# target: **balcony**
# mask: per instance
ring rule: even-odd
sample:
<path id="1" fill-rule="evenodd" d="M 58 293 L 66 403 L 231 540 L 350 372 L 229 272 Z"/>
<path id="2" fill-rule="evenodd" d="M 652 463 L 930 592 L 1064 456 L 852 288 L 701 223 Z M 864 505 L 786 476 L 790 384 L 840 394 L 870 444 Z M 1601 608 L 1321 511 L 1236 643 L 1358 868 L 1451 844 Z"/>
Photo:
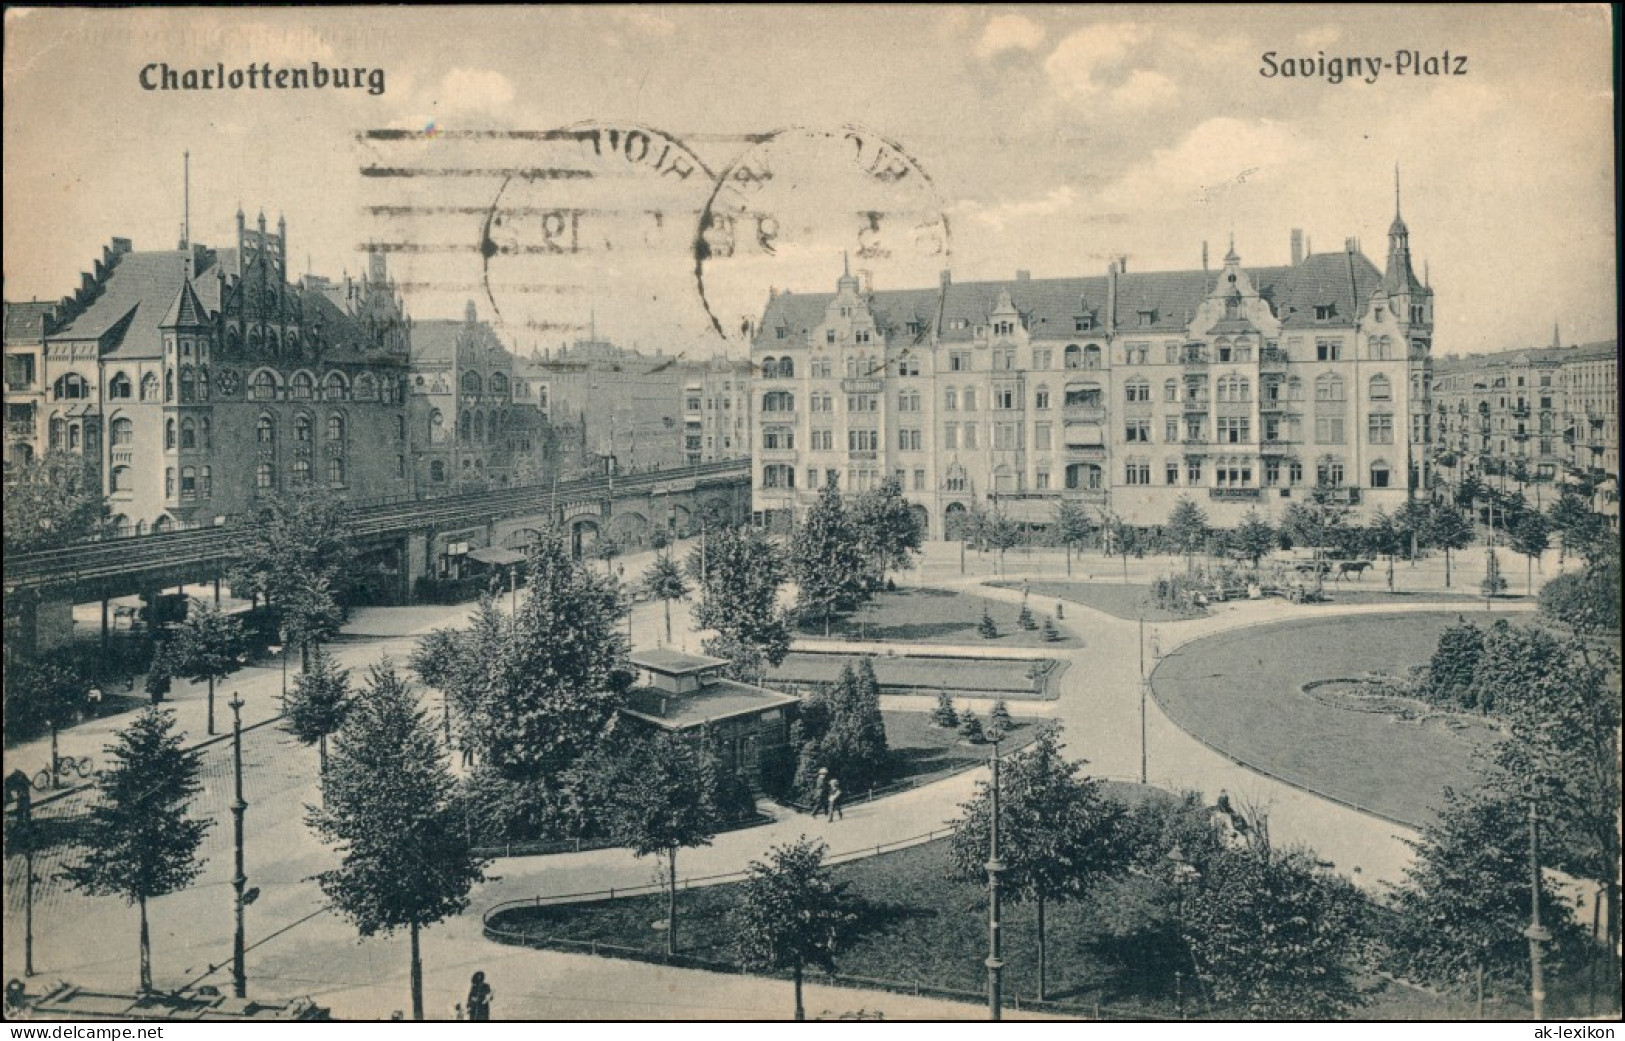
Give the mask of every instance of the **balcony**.
<path id="1" fill-rule="evenodd" d="M 1334 503 L 1353 506 L 1361 504 L 1361 488 L 1352 486 L 1338 486 L 1327 489 L 1329 500 Z"/>
<path id="2" fill-rule="evenodd" d="M 1070 421 L 1081 422 L 1104 423 L 1107 419 L 1107 410 L 1101 405 L 1070 404 L 1063 407 L 1063 419 Z"/>
<path id="3" fill-rule="evenodd" d="M 6 424 L 6 435 L 11 438 L 30 439 L 34 436 L 34 424 L 32 420 L 9 420 Z"/>
<path id="4" fill-rule="evenodd" d="M 1051 489 L 1047 490 L 991 491 L 986 494 L 989 501 L 1010 500 L 1052 500 L 1061 498 L 1062 492 L 1058 490 Z"/>
<path id="5" fill-rule="evenodd" d="M 1217 500 L 1255 500 L 1261 497 L 1261 489 L 1253 487 L 1210 487 L 1209 491 L 1210 499 Z"/>
<path id="6" fill-rule="evenodd" d="M 1180 443 L 1185 446 L 1189 447 L 1194 446 L 1207 446 L 1210 442 L 1209 438 L 1204 435 L 1197 435 L 1195 436 L 1187 435 L 1182 437 Z"/>
<path id="7" fill-rule="evenodd" d="M 1196 399 L 1186 398 L 1182 403 L 1182 411 L 1189 413 L 1200 413 L 1204 414 L 1208 411 L 1210 403 L 1206 398 Z"/>
<path id="8" fill-rule="evenodd" d="M 877 450 L 871 450 L 849 449 L 847 453 L 849 460 L 870 461 L 877 459 Z"/>
<path id="9" fill-rule="evenodd" d="M 1290 360 L 1285 350 L 1265 348 L 1260 352 L 1259 363 L 1261 372 L 1267 373 L 1271 372 L 1284 373 L 1290 364 Z"/>
<path id="10" fill-rule="evenodd" d="M 1263 440 L 1259 443 L 1262 454 L 1286 454 L 1301 445 L 1302 441 L 1298 439 L 1277 438 Z"/>

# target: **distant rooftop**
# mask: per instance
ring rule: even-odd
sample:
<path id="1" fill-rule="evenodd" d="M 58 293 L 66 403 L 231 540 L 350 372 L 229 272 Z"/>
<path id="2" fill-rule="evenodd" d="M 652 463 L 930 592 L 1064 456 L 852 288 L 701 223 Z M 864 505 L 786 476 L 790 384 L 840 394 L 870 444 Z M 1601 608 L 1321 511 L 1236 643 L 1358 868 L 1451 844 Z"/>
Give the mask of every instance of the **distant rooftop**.
<path id="1" fill-rule="evenodd" d="M 728 664 L 728 660 L 703 655 L 691 654 L 666 648 L 659 648 L 633 652 L 628 659 L 634 666 L 672 675 L 683 675 Z"/>
<path id="2" fill-rule="evenodd" d="M 799 702 L 798 698 L 757 686 L 719 678 L 694 692 L 676 694 L 645 688 L 635 688 L 627 693 L 627 714 L 667 730 L 681 730 L 738 716 L 787 707 Z M 700 658 L 696 660 L 711 662 L 717 659 Z M 692 656 L 678 654 L 677 657 L 688 658 Z"/>

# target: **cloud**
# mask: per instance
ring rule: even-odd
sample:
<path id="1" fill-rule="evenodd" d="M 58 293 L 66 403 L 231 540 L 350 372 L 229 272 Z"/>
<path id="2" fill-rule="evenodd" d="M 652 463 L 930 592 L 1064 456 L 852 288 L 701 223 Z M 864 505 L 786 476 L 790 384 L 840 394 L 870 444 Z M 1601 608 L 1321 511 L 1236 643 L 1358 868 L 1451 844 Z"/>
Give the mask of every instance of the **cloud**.
<path id="1" fill-rule="evenodd" d="M 1077 200 L 1075 190 L 1070 185 L 1061 185 L 1039 196 L 985 207 L 969 202 L 962 203 L 954 208 L 970 218 L 997 231 L 1002 231 L 1010 224 L 1034 218 L 1053 216 L 1073 208 Z"/>
<path id="2" fill-rule="evenodd" d="M 1179 96 L 1179 88 L 1171 79 L 1161 73 L 1149 70 L 1138 69 L 1133 71 L 1125 82 L 1110 93 L 1112 102 L 1122 108 L 1141 110 L 1166 107 L 1176 102 Z"/>
<path id="3" fill-rule="evenodd" d="M 495 70 L 460 68 L 449 70 L 441 81 L 438 100 L 441 110 L 489 110 L 501 108 L 515 97 L 514 87 L 505 75 Z"/>
<path id="4" fill-rule="evenodd" d="M 1045 62 L 1045 70 L 1052 83 L 1063 97 L 1077 99 L 1092 97 L 1105 87 L 1110 74 L 1122 66 L 1134 50 L 1149 38 L 1149 33 L 1144 27 L 1134 23 L 1108 23 L 1076 31 L 1063 39 Z"/>
<path id="5" fill-rule="evenodd" d="M 1267 120 L 1244 120 L 1221 116 L 1199 124 L 1175 146 L 1155 150 L 1149 159 L 1129 168 L 1120 179 L 1101 193 L 1101 200 L 1106 206 L 1138 208 L 1208 201 L 1300 161 L 1310 150 L 1287 125 Z"/>
<path id="6" fill-rule="evenodd" d="M 1037 50 L 1045 36 L 1045 28 L 1020 14 L 1008 14 L 995 17 L 989 21 L 975 49 L 976 57 L 987 60 L 1007 50 Z"/>

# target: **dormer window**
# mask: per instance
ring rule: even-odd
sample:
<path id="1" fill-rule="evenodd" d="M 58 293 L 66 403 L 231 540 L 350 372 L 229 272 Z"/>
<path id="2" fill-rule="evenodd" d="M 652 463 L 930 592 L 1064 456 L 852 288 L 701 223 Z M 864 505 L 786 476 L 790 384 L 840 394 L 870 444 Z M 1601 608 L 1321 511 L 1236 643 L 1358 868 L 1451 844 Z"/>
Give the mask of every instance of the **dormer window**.
<path id="1" fill-rule="evenodd" d="M 1138 312 L 1139 318 L 1139 323 L 1141 327 L 1148 327 L 1154 325 L 1157 320 L 1157 312 L 1153 309 L 1142 309 Z"/>
<path id="2" fill-rule="evenodd" d="M 993 324 L 994 335 L 999 336 L 1008 336 L 1013 334 L 1014 330 L 1014 323 L 1002 320 Z"/>
<path id="3" fill-rule="evenodd" d="M 1315 319 L 1318 321 L 1327 321 L 1336 317 L 1336 309 L 1335 304 L 1315 305 Z"/>
<path id="4" fill-rule="evenodd" d="M 1094 327 L 1094 317 L 1091 313 L 1086 315 L 1076 316 L 1074 321 L 1075 331 L 1081 332 L 1092 331 Z"/>

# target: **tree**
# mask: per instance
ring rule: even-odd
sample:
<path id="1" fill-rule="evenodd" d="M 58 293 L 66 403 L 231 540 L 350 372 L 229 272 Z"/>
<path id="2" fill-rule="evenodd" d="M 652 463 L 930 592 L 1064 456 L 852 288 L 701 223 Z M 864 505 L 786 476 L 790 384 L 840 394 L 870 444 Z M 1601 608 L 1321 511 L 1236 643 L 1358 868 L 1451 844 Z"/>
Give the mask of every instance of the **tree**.
<path id="1" fill-rule="evenodd" d="M 871 662 L 863 657 L 856 665 L 846 662 L 836 683 L 826 688 L 816 690 L 804 701 L 798 734 L 801 753 L 814 770 L 821 766 L 839 780 L 846 791 L 854 793 L 881 783 L 886 779 L 891 760 L 880 703 L 880 693 Z"/>
<path id="2" fill-rule="evenodd" d="M 173 672 L 194 682 L 208 682 L 207 734 L 215 734 L 215 690 L 217 681 L 234 673 L 242 667 L 246 641 L 240 617 L 227 614 L 201 599 L 192 598 L 187 617 L 176 630 L 169 645 L 169 666 Z"/>
<path id="3" fill-rule="evenodd" d="M 1365 532 L 1365 540 L 1368 547 L 1373 553 L 1386 557 L 1387 561 L 1387 584 L 1389 592 L 1394 592 L 1395 558 L 1405 548 L 1407 540 L 1395 518 L 1379 507 Z"/>
<path id="4" fill-rule="evenodd" d="M 878 488 L 860 494 L 853 502 L 849 511 L 851 525 L 856 535 L 858 549 L 870 587 L 879 588 L 884 585 L 887 571 L 906 570 L 913 566 L 913 556 L 920 550 L 924 537 L 923 524 L 903 495 L 901 480 L 893 474 L 882 480 Z"/>
<path id="5" fill-rule="evenodd" d="M 99 475 L 94 462 L 95 452 L 85 457 L 68 451 L 47 451 L 43 456 L 8 469 L 3 506 L 3 547 L 6 555 L 58 548 L 82 540 L 108 534 L 110 512 L 101 495 Z"/>
<path id="6" fill-rule="evenodd" d="M 755 528 L 728 528 L 710 534 L 702 568 L 700 547 L 695 547 L 689 558 L 689 575 L 699 578 L 700 600 L 695 618 L 700 626 L 718 631 L 718 640 L 707 642 L 707 652 L 735 660 L 734 675 L 753 681 L 760 680 L 760 669 L 738 659 L 742 654 L 770 665 L 778 665 L 789 651 L 790 633 L 787 617 L 778 605 L 779 590 L 787 570 L 782 554 L 763 532 Z"/>
<path id="7" fill-rule="evenodd" d="M 150 707 L 135 717 L 107 750 L 109 762 L 97 779 L 98 800 L 90 813 L 90 827 L 85 830 L 87 845 L 83 859 L 63 872 L 72 887 L 93 895 L 116 895 L 139 907 L 139 983 L 142 994 L 153 990 L 147 901 L 182 889 L 197 877 L 204 863 L 195 857 L 210 823 L 188 817 L 190 799 L 201 791 L 199 752 L 184 747 L 170 714 Z"/>
<path id="8" fill-rule="evenodd" d="M 1539 600 L 1541 615 L 1569 626 L 1579 633 L 1618 632 L 1621 627 L 1621 574 L 1619 553 L 1615 551 L 1588 563 L 1582 571 L 1556 576 L 1544 586 Z"/>
<path id="9" fill-rule="evenodd" d="M 1532 574 L 1535 560 L 1548 549 L 1550 541 L 1550 525 L 1544 515 L 1534 510 L 1525 510 L 1512 528 L 1510 543 L 1514 551 L 1526 557 L 1526 595 L 1533 595 Z"/>
<path id="10" fill-rule="evenodd" d="M 1307 502 L 1293 504 L 1283 513 L 1282 526 L 1294 545 L 1314 547 L 1316 564 L 1321 561 L 1324 551 L 1341 545 L 1346 539 L 1346 521 L 1351 508 L 1337 500 L 1334 487 L 1321 483 L 1313 489 Z M 1322 587 L 1324 569 L 1317 566 L 1315 570 L 1317 591 Z"/>
<path id="11" fill-rule="evenodd" d="M 1475 979 L 1481 989 L 1484 977 L 1522 987 L 1529 978 L 1528 943 L 1524 935 L 1529 913 L 1530 861 L 1527 803 L 1491 792 L 1464 794 L 1446 789 L 1444 807 L 1418 840 L 1405 840 L 1415 855 L 1402 884 L 1392 891 L 1392 907 L 1397 913 L 1385 942 L 1395 971 L 1421 982 L 1459 986 Z M 1541 919 L 1558 940 L 1573 944 L 1575 930 L 1570 912 L 1550 887 L 1542 887 Z"/>
<path id="12" fill-rule="evenodd" d="M 5 725 L 14 733 L 29 733 L 40 727 L 49 730 L 51 755 L 51 786 L 56 789 L 60 783 L 58 745 L 59 731 L 77 721 L 85 700 L 88 686 L 66 655 L 58 653 L 30 659 L 18 657 L 7 661 L 5 680 Z"/>
<path id="13" fill-rule="evenodd" d="M 1037 999 L 1045 1001 L 1046 971 L 1045 913 L 1048 903 L 1082 899 L 1098 881 L 1122 871 L 1128 862 L 1122 807 L 1103 794 L 1100 780 L 1078 775 L 1086 762 L 1064 760 L 1057 727 L 1045 727 L 1029 750 L 1005 760 L 1000 777 L 1000 857 L 1006 864 L 1000 882 L 1012 903 L 1033 902 L 1036 910 L 1038 958 Z M 991 823 L 991 783 L 983 782 L 955 825 L 950 849 L 954 875 L 972 884 L 985 879 Z"/>
<path id="14" fill-rule="evenodd" d="M 751 861 L 742 898 L 734 915 L 735 946 L 745 965 L 766 970 L 791 969 L 794 985 L 796 1022 L 806 1019 L 802 994 L 804 968 L 811 966 L 833 973 L 835 954 L 859 928 L 859 902 L 848 895 L 849 883 L 837 883 L 823 861 L 828 848 L 823 842 L 802 836 L 797 842 L 771 849 L 768 862 Z"/>
<path id="15" fill-rule="evenodd" d="M 307 657 L 310 644 L 328 640 L 342 622 L 343 610 L 336 591 L 352 560 L 348 514 L 343 501 L 317 488 L 304 488 L 272 497 L 264 509 L 244 519 L 239 558 L 227 577 L 235 591 L 263 598 L 276 612 L 283 641 L 298 644 Z"/>
<path id="16" fill-rule="evenodd" d="M 660 553 L 643 575 L 643 583 L 651 596 L 661 601 L 664 609 L 665 639 L 668 644 L 672 643 L 671 601 L 686 599 L 690 590 L 681 568 L 668 553 Z"/>
<path id="17" fill-rule="evenodd" d="M 1589 498 L 1571 485 L 1564 485 L 1550 511 L 1551 528 L 1561 534 L 1561 551 L 1564 559 L 1571 553 L 1589 557 L 1597 545 L 1608 543 L 1607 525 L 1593 512 Z"/>
<path id="18" fill-rule="evenodd" d="M 980 744 L 986 740 L 985 732 L 980 720 L 972 708 L 968 707 L 960 713 L 958 732 L 961 738 L 972 744 Z"/>
<path id="19" fill-rule="evenodd" d="M 803 610 L 823 615 L 825 635 L 829 636 L 832 613 L 852 607 L 861 594 L 864 563 L 859 549 L 858 538 L 849 518 L 835 480 L 827 481 L 795 537 L 791 552 L 791 567 L 798 589 L 798 603 Z"/>
<path id="20" fill-rule="evenodd" d="M 466 909 L 473 884 L 483 881 L 483 862 L 472 853 L 467 830 L 454 801 L 454 782 L 445 760 L 445 752 L 411 690 L 387 659 L 370 669 L 365 695 L 356 699 L 336 739 L 329 771 L 323 786 L 325 808 L 308 808 L 307 824 L 342 855 L 340 866 L 316 876 L 323 893 L 364 938 L 407 928 L 411 939 L 411 996 L 414 1021 L 424 1019 L 419 931 Z"/>
<path id="21" fill-rule="evenodd" d="M 594 555 L 604 562 L 606 576 L 612 576 L 614 572 L 613 560 L 622 554 L 623 548 L 619 540 L 612 534 L 605 532 L 598 537 L 593 547 Z"/>
<path id="22" fill-rule="evenodd" d="M 1474 685 L 1484 650 L 1484 633 L 1479 627 L 1463 620 L 1441 632 L 1427 670 L 1423 694 L 1430 703 L 1465 709 L 1480 708 L 1475 701 Z"/>
<path id="23" fill-rule="evenodd" d="M 981 618 L 978 624 L 977 631 L 984 639 L 994 639 L 999 635 L 996 625 L 986 607 L 984 606 Z"/>
<path id="24" fill-rule="evenodd" d="M 934 725 L 945 728 L 958 728 L 959 718 L 951 697 L 947 691 L 939 691 L 930 718 Z"/>
<path id="25" fill-rule="evenodd" d="M 1364 939 L 1364 900 L 1351 884 L 1324 871 L 1306 850 L 1276 854 L 1248 849 L 1213 857 L 1193 896 L 1184 899 L 1180 927 L 1213 1003 L 1233 1007 L 1246 1018 L 1322 1020 L 1344 1018 L 1363 1003 L 1354 962 Z"/>
<path id="26" fill-rule="evenodd" d="M 1128 580 L 1128 557 L 1141 550 L 1141 540 L 1140 531 L 1115 514 L 1102 511 L 1102 527 L 1108 546 L 1108 552 L 1120 556 L 1123 563 L 1123 579 L 1126 584 Z"/>
<path id="27" fill-rule="evenodd" d="M 1458 509 L 1439 500 L 1435 500 L 1427 520 L 1427 540 L 1430 544 L 1443 550 L 1445 555 L 1445 585 L 1447 589 L 1451 586 L 1452 552 L 1466 547 L 1471 544 L 1474 534 L 1473 526 Z"/>
<path id="28" fill-rule="evenodd" d="M 1187 571 L 1194 570 L 1194 553 L 1201 547 L 1208 530 L 1207 517 L 1194 500 L 1187 496 L 1180 496 L 1171 512 L 1166 525 L 1167 534 L 1172 541 L 1187 557 Z"/>
<path id="29" fill-rule="evenodd" d="M 612 804 L 613 832 L 618 842 L 631 847 L 636 858 L 658 853 L 667 859 L 667 909 L 666 954 L 676 954 L 676 872 L 678 849 L 709 845 L 718 825 L 718 813 L 712 799 L 715 765 L 711 758 L 676 734 L 663 734 L 641 743 L 636 754 L 624 760 L 627 768 L 620 772 Z"/>
<path id="30" fill-rule="evenodd" d="M 994 510 L 987 512 L 981 533 L 983 542 L 998 553 L 998 572 L 1003 575 L 1004 553 L 1019 543 L 1021 538 L 1021 526 L 995 505 Z"/>
<path id="31" fill-rule="evenodd" d="M 1501 571 L 1497 554 L 1494 548 L 1490 548 L 1487 552 L 1486 559 L 1486 574 L 1480 585 L 1487 602 L 1491 597 L 1499 595 L 1505 591 L 1508 583 Z"/>
<path id="32" fill-rule="evenodd" d="M 313 655 L 311 663 L 299 676 L 285 706 L 288 731 L 304 744 L 317 744 L 319 751 L 319 773 L 324 780 L 328 771 L 328 738 L 339 731 L 351 706 L 351 695 L 348 670 L 340 670 L 331 655 L 319 648 Z"/>
<path id="33" fill-rule="evenodd" d="M 1262 558 L 1272 552 L 1277 544 L 1277 534 L 1273 527 L 1254 510 L 1250 510 L 1232 534 L 1232 544 L 1237 552 L 1245 558 L 1250 559 L 1255 570 L 1260 566 Z"/>
<path id="34" fill-rule="evenodd" d="M 1067 574 L 1069 578 L 1072 574 L 1072 557 L 1075 544 L 1085 541 L 1095 529 L 1086 510 L 1081 503 L 1064 499 L 1057 504 L 1053 523 L 1055 536 L 1066 548 Z"/>

